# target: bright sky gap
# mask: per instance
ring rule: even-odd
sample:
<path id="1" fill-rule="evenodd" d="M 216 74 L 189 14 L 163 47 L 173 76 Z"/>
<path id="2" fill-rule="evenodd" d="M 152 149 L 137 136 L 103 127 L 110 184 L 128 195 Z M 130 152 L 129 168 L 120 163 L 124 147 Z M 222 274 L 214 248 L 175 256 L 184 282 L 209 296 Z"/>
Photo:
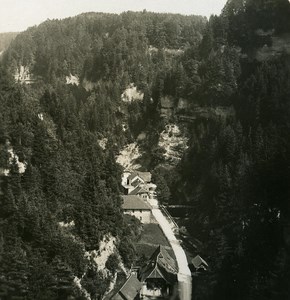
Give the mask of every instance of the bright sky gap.
<path id="1" fill-rule="evenodd" d="M 227 0 L 81 0 L 30 0 L 0 0 L 0 32 L 10 32 L 23 31 L 32 26 L 37 25 L 48 19 L 60 19 L 77 15 L 84 12 L 96 11 L 97 12 L 104 12 L 119 13 L 130 10 L 135 11 L 141 11 L 145 9 L 149 11 L 177 13 L 189 15 L 203 15 L 208 17 L 212 14 L 220 14 L 221 10 L 225 4 Z"/>

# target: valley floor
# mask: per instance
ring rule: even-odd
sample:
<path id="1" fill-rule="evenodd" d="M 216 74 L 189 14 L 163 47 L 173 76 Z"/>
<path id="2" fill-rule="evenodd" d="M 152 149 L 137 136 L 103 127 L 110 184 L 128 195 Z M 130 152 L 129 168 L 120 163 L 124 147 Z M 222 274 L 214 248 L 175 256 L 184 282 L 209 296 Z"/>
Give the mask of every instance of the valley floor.
<path id="1" fill-rule="evenodd" d="M 155 218 L 158 222 L 163 232 L 168 240 L 176 258 L 177 263 L 178 267 L 178 279 L 180 299 L 183 300 L 191 300 L 192 287 L 191 272 L 188 266 L 188 262 L 184 251 L 180 243 L 176 238 L 174 234 L 170 224 L 159 208 L 153 208 L 152 213 Z"/>
<path id="2" fill-rule="evenodd" d="M 136 245 L 137 252 L 141 258 L 144 254 L 144 256 L 149 258 L 159 245 L 163 246 L 170 255 L 174 258 L 174 253 L 159 224 L 144 224 L 142 225 L 143 229 L 141 237 L 141 238 Z"/>

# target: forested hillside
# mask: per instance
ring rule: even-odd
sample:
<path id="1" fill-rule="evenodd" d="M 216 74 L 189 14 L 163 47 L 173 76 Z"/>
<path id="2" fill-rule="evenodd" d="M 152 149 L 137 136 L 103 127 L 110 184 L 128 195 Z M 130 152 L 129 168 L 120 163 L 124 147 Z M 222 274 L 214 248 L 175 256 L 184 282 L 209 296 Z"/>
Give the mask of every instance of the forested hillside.
<path id="1" fill-rule="evenodd" d="M 205 258 L 209 265 L 208 271 L 194 278 L 193 299 L 242 299 L 288 299 L 290 276 L 290 209 L 289 205 L 290 171 L 290 31 L 290 5 L 288 0 L 229 0 L 220 16 L 212 16 L 208 21 L 203 17 L 143 12 L 128 12 L 119 14 L 88 13 L 62 20 L 49 20 L 18 35 L 2 57 L 0 80 L 0 169 L 1 173 L 0 248 L 0 298 L 11 299 L 12 295 L 24 299 L 94 299 L 102 299 L 116 271 L 122 269 L 122 262 L 129 269 L 136 256 L 133 243 L 138 237 L 138 224 L 124 219 L 121 212 L 120 185 L 121 167 L 116 162 L 117 153 L 127 144 L 140 147 L 141 155 L 138 161 L 144 169 L 152 171 L 161 203 L 184 204 L 194 207 L 185 224 L 192 237 L 200 241 L 195 252 Z M 98 267 L 98 249 L 101 241 L 115 244 L 115 248 L 103 270 Z"/>
<path id="2" fill-rule="evenodd" d="M 188 17 L 177 15 L 149 13 L 145 11 L 141 13 L 126 12 L 120 15 L 97 13 L 87 13 L 76 17 L 63 20 L 53 20 L 44 22 L 40 26 L 31 28 L 17 37 L 12 44 L 11 50 L 6 53 L 7 65 L 13 72 L 22 65 L 29 68 L 32 74 L 40 77 L 47 82 L 52 82 L 57 78 L 63 78 L 71 74 L 76 75 L 80 78 L 95 81 L 102 79 L 126 82 L 130 77 L 136 84 L 146 83 L 146 76 L 151 75 L 148 60 L 149 53 L 147 48 L 164 48 L 175 49 L 184 48 L 195 44 L 201 40 L 201 34 L 207 19 L 200 17 Z"/>
<path id="3" fill-rule="evenodd" d="M 136 256 L 133 244 L 138 235 L 138 222 L 123 219 L 120 194 L 121 168 L 115 161 L 115 156 L 123 145 L 129 141 L 157 115 L 157 110 L 152 117 L 146 118 L 157 107 L 157 100 L 152 99 L 152 91 L 161 89 L 155 81 L 169 68 L 177 53 L 200 42 L 207 20 L 201 17 L 147 13 L 129 13 L 119 15 L 95 13 L 89 13 L 60 21 L 56 20 L 47 21 L 37 27 L 32 27 L 17 36 L 3 55 L 0 77 L 0 149 L 1 153 L 0 170 L 1 187 L 0 276 L 0 299 L 101 299 L 113 281 L 116 272 L 125 272 L 131 265 Z M 135 88 L 137 94 L 143 95 L 140 102 L 121 100 L 121 94 L 130 86 Z"/>
<path id="4" fill-rule="evenodd" d="M 16 37 L 18 33 L 10 32 L 12 33 L 0 33 L 0 53 L 8 48 L 12 40 Z"/>
<path id="5" fill-rule="evenodd" d="M 9 75 L 1 71 L 1 172 L 8 171 L 8 176 L 1 176 L 1 244 L 0 291 L 2 299 L 10 299 L 14 296 L 20 299 L 66 299 L 71 296 L 82 299 L 85 295 L 74 283 L 76 278 L 80 278 L 82 287 L 95 299 L 104 293 L 112 275 L 106 277 L 98 271 L 98 267 L 88 255 L 94 250 L 98 250 L 99 242 L 105 238 L 118 237 L 118 250 L 123 254 L 124 262 L 130 255 L 130 232 L 123 221 L 120 209 L 119 185 L 120 171 L 114 160 L 112 149 L 102 150 L 98 143 L 98 138 L 95 133 L 85 128 L 72 91 L 63 87 L 56 92 L 46 91 L 42 98 L 37 98 L 35 92 L 13 84 Z M 25 166 L 24 170 L 19 168 L 19 160 Z M 129 239 L 126 243 L 119 242 L 125 237 Z M 84 101 L 85 97 L 79 97 L 78 101 Z"/>
<path id="6" fill-rule="evenodd" d="M 287 37 L 290 33 L 290 5 L 288 1 L 234 1 L 229 1 L 220 17 L 211 17 L 198 51 L 193 56 L 200 61 L 199 73 L 202 79 L 196 96 L 202 105 L 226 105 L 234 107 L 235 115 L 225 118 L 198 118 L 190 129 L 190 149 L 179 166 L 179 183 L 173 182 L 173 199 L 179 199 L 195 207 L 187 225 L 193 236 L 204 244 L 197 251 L 206 259 L 210 266 L 208 272 L 195 279 L 194 299 L 288 299 L 290 295 L 289 285 L 290 275 L 290 243 L 290 207 L 289 202 L 290 180 L 290 142 L 289 138 L 290 118 L 290 55 Z M 275 48 L 274 44 L 277 39 L 282 40 L 280 48 Z"/>

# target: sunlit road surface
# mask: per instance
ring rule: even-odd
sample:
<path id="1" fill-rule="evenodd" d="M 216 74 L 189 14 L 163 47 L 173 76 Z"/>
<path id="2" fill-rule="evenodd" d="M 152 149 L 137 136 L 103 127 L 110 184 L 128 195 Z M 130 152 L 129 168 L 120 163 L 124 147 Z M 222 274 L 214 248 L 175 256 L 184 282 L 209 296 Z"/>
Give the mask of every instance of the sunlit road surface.
<path id="1" fill-rule="evenodd" d="M 170 224 L 166 218 L 158 208 L 153 208 L 152 213 L 155 218 L 158 222 L 162 230 L 169 242 L 174 252 L 176 259 L 178 267 L 178 284 L 179 294 L 180 300 L 191 300 L 192 287 L 191 272 L 189 268 L 186 256 L 184 251 L 179 242 L 176 238 L 171 228 Z"/>

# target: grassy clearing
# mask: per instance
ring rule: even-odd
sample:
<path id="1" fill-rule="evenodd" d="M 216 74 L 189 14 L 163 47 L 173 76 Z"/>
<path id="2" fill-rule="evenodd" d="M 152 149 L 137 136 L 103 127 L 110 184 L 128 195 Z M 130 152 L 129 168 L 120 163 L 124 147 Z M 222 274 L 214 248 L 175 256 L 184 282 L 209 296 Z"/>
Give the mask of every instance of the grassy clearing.
<path id="1" fill-rule="evenodd" d="M 166 246 L 170 246 L 168 242 L 159 225 L 157 224 L 144 224 L 143 226 L 143 230 L 141 240 L 140 242 L 153 244 Z"/>
<path id="2" fill-rule="evenodd" d="M 167 252 L 174 258 L 175 258 L 174 254 L 168 242 L 159 225 L 157 224 L 144 224 L 143 226 L 143 230 L 141 234 L 141 239 L 137 242 L 136 247 L 138 255 L 139 258 L 143 257 L 144 258 L 149 259 L 150 257 L 159 245 L 160 245 L 164 246 Z"/>

